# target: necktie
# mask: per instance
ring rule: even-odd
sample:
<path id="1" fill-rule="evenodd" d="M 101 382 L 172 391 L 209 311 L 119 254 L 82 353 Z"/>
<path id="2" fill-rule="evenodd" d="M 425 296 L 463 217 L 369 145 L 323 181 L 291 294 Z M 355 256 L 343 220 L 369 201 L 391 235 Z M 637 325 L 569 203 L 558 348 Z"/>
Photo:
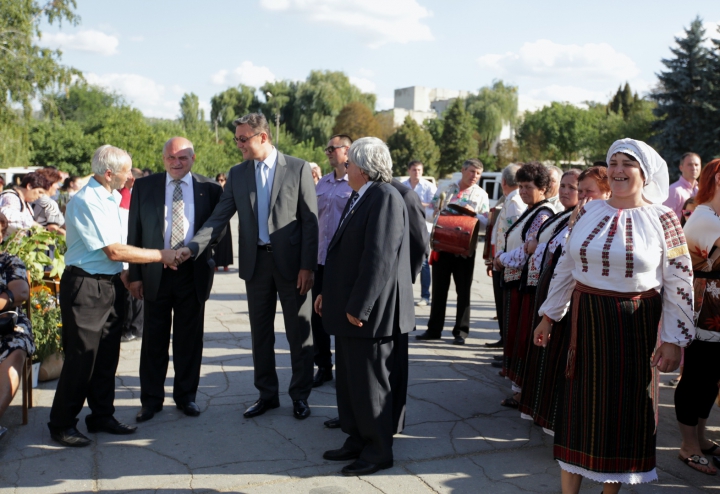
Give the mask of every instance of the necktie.
<path id="1" fill-rule="evenodd" d="M 184 201 L 181 186 L 182 180 L 173 180 L 172 182 L 175 186 L 172 199 L 172 211 L 171 234 L 170 248 L 175 250 L 184 246 L 184 240 L 185 236 L 183 219 L 184 217 Z"/>
<path id="2" fill-rule="evenodd" d="M 258 236 L 261 244 L 270 244 L 268 225 L 269 211 L 269 203 L 268 168 L 266 163 L 262 162 L 257 164 L 256 171 L 257 197 L 258 231 Z"/>
<path id="3" fill-rule="evenodd" d="M 350 213 L 355 205 L 359 197 L 359 195 L 357 192 L 353 192 L 347 209 L 342 217 L 340 222 L 338 226 L 338 230 L 342 225 L 344 221 Z"/>

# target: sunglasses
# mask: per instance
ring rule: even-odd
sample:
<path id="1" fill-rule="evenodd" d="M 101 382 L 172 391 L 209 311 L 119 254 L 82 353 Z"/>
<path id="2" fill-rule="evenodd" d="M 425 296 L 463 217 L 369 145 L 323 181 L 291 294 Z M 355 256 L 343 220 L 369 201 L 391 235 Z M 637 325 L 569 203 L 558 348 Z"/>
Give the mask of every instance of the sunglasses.
<path id="1" fill-rule="evenodd" d="M 328 147 L 324 149 L 324 151 L 326 154 L 330 154 L 334 152 L 336 150 L 342 148 L 346 148 L 349 146 L 328 146 Z"/>
<path id="2" fill-rule="evenodd" d="M 261 134 L 263 132 L 260 132 L 248 137 L 241 136 L 239 137 L 233 137 L 233 138 L 236 143 L 239 142 L 244 144 L 245 143 L 249 140 L 256 136 Z"/>

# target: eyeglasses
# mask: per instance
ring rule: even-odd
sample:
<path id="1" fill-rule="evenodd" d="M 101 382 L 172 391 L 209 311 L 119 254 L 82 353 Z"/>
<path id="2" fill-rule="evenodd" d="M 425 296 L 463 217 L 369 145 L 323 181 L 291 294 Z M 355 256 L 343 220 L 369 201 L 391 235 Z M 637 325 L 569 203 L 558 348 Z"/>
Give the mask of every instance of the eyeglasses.
<path id="1" fill-rule="evenodd" d="M 682 210 L 682 215 L 687 218 L 690 217 L 693 212 L 692 210 Z"/>
<path id="2" fill-rule="evenodd" d="M 247 137 L 242 136 L 238 137 L 233 137 L 234 141 L 237 143 L 239 142 L 244 144 L 245 143 L 249 140 L 256 136 L 261 134 L 263 132 L 259 132 L 251 136 Z"/>
<path id="3" fill-rule="evenodd" d="M 328 147 L 324 149 L 324 151 L 326 154 L 330 154 L 334 152 L 336 150 L 342 148 L 346 148 L 349 146 L 328 146 Z"/>

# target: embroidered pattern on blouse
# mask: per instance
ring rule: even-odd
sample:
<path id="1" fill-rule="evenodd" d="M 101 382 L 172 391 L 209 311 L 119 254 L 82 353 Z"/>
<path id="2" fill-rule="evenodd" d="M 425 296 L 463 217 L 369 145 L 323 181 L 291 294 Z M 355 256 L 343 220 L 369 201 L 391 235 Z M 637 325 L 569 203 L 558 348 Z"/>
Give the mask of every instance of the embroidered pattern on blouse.
<path id="1" fill-rule="evenodd" d="M 684 337 L 688 341 L 692 340 L 692 336 L 690 336 L 688 326 L 687 328 L 686 323 L 680 320 L 677 320 L 678 326 L 678 327 L 681 331 L 681 333 Z"/>
<path id="2" fill-rule="evenodd" d="M 630 216 L 626 217 L 625 228 L 626 250 L 626 267 L 625 278 L 632 278 L 634 269 L 634 258 L 633 249 L 634 251 L 633 234 L 632 236 L 633 230 L 632 221 Z"/>
<path id="3" fill-rule="evenodd" d="M 675 268 L 680 270 L 684 273 L 691 273 L 692 271 L 689 266 L 684 265 L 679 261 L 675 258 L 668 260 L 670 266 L 674 266 Z"/>
<path id="4" fill-rule="evenodd" d="M 614 220 L 611 225 L 607 235 L 606 242 L 604 243 L 601 255 L 603 268 L 602 271 L 601 276 L 608 277 L 609 275 L 610 264 L 609 261 L 609 254 L 611 246 L 613 240 L 617 230 L 617 226 L 619 219 L 620 212 L 619 210 Z"/>
<path id="5" fill-rule="evenodd" d="M 610 219 L 610 216 L 605 216 L 603 219 L 595 228 L 582 244 L 580 251 L 580 255 L 582 266 L 582 272 L 588 272 L 587 248 L 592 241 L 595 237 L 605 226 Z M 581 215 L 584 210 L 584 207 L 580 213 Z M 579 214 L 578 220 L 580 216 Z"/>
<path id="6" fill-rule="evenodd" d="M 680 287 L 677 287 L 677 295 L 681 297 L 691 308 L 692 306 L 692 298 L 690 294 L 686 292 L 684 288 Z"/>
<path id="7" fill-rule="evenodd" d="M 664 233 L 668 254 L 668 258 L 672 259 L 681 255 L 688 253 L 685 236 L 676 215 L 672 212 L 669 212 L 659 216 Z"/>

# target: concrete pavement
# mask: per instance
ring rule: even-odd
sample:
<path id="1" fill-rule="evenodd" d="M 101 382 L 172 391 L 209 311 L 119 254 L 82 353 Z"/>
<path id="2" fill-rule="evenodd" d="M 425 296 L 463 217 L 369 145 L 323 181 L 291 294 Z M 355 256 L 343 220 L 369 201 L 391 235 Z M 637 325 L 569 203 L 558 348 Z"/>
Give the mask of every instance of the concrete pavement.
<path id="1" fill-rule="evenodd" d="M 498 339 L 490 281 L 479 259 L 476 267 L 472 292 L 472 331 L 465 346 L 453 346 L 450 331 L 455 308 L 454 295 L 449 302 L 447 330 L 442 341 L 418 342 L 411 337 L 407 428 L 394 442 L 395 467 L 371 476 L 349 479 L 338 474 L 344 464 L 322 460 L 323 451 L 340 447 L 345 439 L 342 431 L 323 428 L 323 421 L 336 416 L 334 381 L 314 390 L 309 400 L 313 415 L 305 421 L 295 421 L 287 391 L 290 376 L 288 351 L 279 304 L 276 322 L 276 353 L 281 392 L 281 407 L 254 419 L 243 419 L 242 412 L 259 396 L 253 385 L 250 334 L 244 283 L 238 278 L 236 269 L 216 275 L 212 296 L 206 307 L 205 347 L 198 403 L 203 412 L 197 419 L 184 416 L 172 403 L 172 365 L 166 385 L 165 409 L 152 420 L 139 425 L 136 435 L 88 434 L 95 444 L 85 449 L 62 448 L 51 441 L 46 425 L 56 382 L 42 383 L 35 391 L 29 426 L 20 426 L 20 392 L 1 422 L 11 430 L 0 443 L 0 493 L 106 492 L 161 493 L 215 492 L 332 494 L 339 493 L 543 493 L 560 491 L 559 468 L 552 458 L 552 439 L 531 423 L 520 418 L 518 412 L 498 405 L 510 393 L 508 381 L 497 376 L 497 370 L 489 365 L 497 351 L 487 350 L 482 344 Z M 676 459 L 680 440 L 674 416 L 673 388 L 662 387 L 658 443 L 658 483 L 624 488 L 622 492 L 650 493 L 667 492 L 693 493 L 720 489 L 720 478 L 696 473 Z M 140 406 L 138 372 L 140 341 L 123 344 L 117 376 L 116 418 L 131 425 Z M 720 415 L 715 407 L 709 421 L 711 438 L 720 441 Z M 417 309 L 417 328 L 425 329 L 430 307 Z M 583 492 L 600 492 L 601 485 L 585 480 Z M 78 428 L 85 433 L 85 408 Z M 675 376 L 663 375 L 663 383 Z"/>

